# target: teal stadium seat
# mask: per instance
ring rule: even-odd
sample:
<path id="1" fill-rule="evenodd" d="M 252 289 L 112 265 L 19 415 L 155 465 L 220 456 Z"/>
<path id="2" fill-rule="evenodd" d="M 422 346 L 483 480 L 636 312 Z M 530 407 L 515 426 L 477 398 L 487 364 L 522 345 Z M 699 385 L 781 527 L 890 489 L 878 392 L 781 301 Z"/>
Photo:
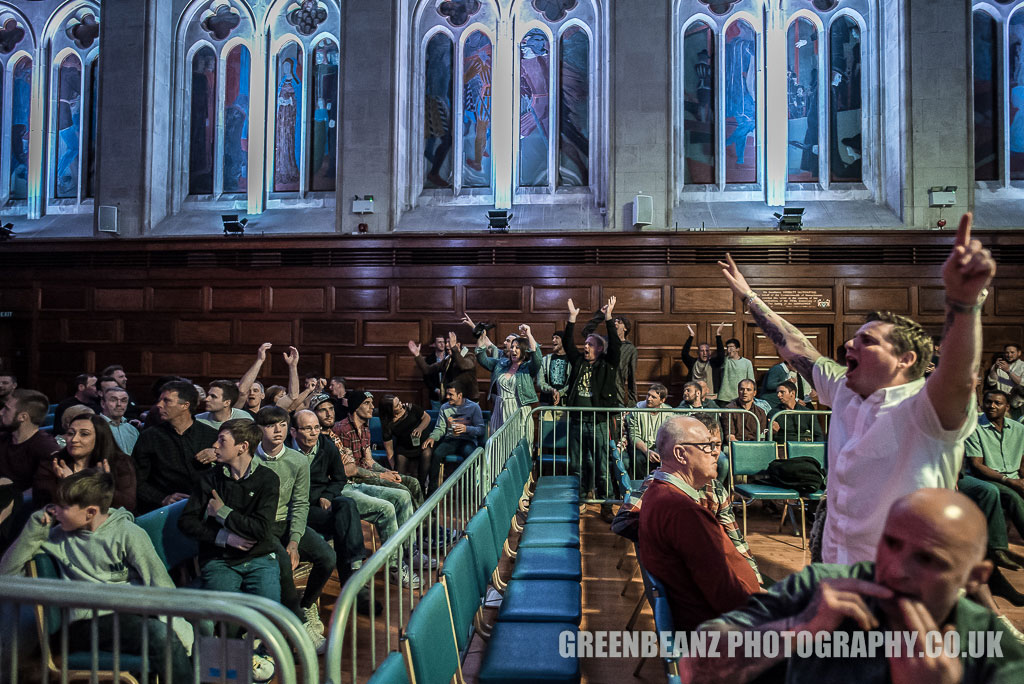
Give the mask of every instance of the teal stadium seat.
<path id="1" fill-rule="evenodd" d="M 410 684 L 405 660 L 402 654 L 396 651 L 391 653 L 377 669 L 368 681 L 368 684 Z"/>

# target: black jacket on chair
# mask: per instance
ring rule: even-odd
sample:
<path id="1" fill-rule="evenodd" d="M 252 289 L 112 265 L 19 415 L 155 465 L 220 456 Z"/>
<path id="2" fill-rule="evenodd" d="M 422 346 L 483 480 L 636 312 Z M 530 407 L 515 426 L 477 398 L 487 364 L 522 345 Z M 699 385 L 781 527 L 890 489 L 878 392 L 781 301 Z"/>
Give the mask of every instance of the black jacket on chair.
<path id="1" fill-rule="evenodd" d="M 591 383 L 593 395 L 591 399 L 592 405 L 596 407 L 619 407 L 617 396 L 617 368 L 619 360 L 621 342 L 611 319 L 606 321 L 608 348 L 594 363 Z M 582 352 L 577 348 L 574 333 L 574 323 L 568 322 L 565 329 L 564 349 L 571 367 L 566 406 L 577 406 L 577 384 L 582 367 L 588 363 L 584 358 Z"/>

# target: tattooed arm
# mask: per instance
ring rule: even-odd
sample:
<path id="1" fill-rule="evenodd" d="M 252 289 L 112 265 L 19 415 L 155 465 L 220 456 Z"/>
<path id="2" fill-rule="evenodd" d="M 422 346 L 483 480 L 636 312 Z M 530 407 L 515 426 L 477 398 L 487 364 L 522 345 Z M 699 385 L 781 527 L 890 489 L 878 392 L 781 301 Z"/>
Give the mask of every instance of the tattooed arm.
<path id="1" fill-rule="evenodd" d="M 946 299 L 946 320 L 942 337 L 943 353 L 959 362 L 940 365 L 927 381 L 925 388 L 944 430 L 958 429 L 970 416 L 970 400 L 980 368 L 982 335 L 980 315 L 984 289 L 990 284 L 997 267 L 988 250 L 983 249 L 979 241 L 970 239 L 971 215 L 965 214 L 960 223 L 954 247 L 942 270 Z"/>
<path id="2" fill-rule="evenodd" d="M 815 361 L 822 356 L 804 334 L 773 311 L 753 292 L 731 257 L 727 253 L 725 262 L 719 262 L 724 275 L 734 292 L 742 297 L 756 323 L 771 341 L 777 346 L 782 357 L 789 362 L 790 366 L 813 384 L 813 368 Z"/>

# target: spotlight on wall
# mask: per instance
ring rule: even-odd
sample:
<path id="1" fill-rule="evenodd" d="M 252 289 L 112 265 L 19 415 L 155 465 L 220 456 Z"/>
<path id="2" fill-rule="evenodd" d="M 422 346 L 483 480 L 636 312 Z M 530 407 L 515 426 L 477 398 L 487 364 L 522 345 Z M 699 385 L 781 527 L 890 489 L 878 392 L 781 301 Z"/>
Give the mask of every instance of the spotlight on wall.
<path id="1" fill-rule="evenodd" d="M 13 223 L 9 222 L 0 226 L 0 240 L 9 240 L 14 238 L 15 236 Z"/>
<path id="2" fill-rule="evenodd" d="M 929 207 L 949 207 L 956 205 L 956 196 L 957 186 L 934 186 L 929 189 Z"/>
<path id="3" fill-rule="evenodd" d="M 488 210 L 487 214 L 488 222 L 489 232 L 494 233 L 508 233 L 510 229 L 510 222 L 514 215 L 507 210 Z"/>
<path id="4" fill-rule="evenodd" d="M 785 207 L 782 214 L 776 213 L 772 214 L 778 219 L 778 230 L 783 231 L 798 231 L 803 229 L 802 219 L 805 208 L 801 207 Z"/>
<path id="5" fill-rule="evenodd" d="M 239 215 L 222 215 L 223 229 L 225 236 L 234 235 L 240 237 L 244 236 L 245 228 L 249 220 L 245 218 L 239 219 Z"/>

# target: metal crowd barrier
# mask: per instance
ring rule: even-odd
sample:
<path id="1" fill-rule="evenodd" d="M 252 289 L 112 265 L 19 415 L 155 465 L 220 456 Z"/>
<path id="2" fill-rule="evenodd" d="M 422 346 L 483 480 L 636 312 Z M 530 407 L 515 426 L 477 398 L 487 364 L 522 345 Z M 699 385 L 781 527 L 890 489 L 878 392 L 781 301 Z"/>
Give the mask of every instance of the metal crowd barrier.
<path id="1" fill-rule="evenodd" d="M 584 492 L 593 491 L 594 496 L 586 501 L 593 502 L 621 500 L 623 496 L 613 462 L 619 455 L 630 479 L 641 480 L 658 467 L 658 463 L 651 460 L 646 452 L 654 449 L 657 432 L 663 423 L 673 417 L 683 415 L 715 420 L 723 431 L 723 454 L 727 452 L 728 438 L 727 427 L 731 427 L 736 439 L 747 441 L 763 441 L 769 427 L 752 411 L 735 408 L 610 408 L 548 407 L 533 408 L 531 415 L 538 415 L 538 436 L 534 442 L 541 475 L 581 475 Z M 597 486 L 600 480 L 598 469 L 605 471 L 604 487 Z M 587 461 L 582 460 L 585 453 L 588 457 Z"/>
<path id="2" fill-rule="evenodd" d="M 529 437 L 532 424 L 528 410 L 523 408 L 489 437 L 484 447 L 473 452 L 414 513 L 346 582 L 335 605 L 328 633 L 328 645 L 325 662 L 325 680 L 331 684 L 365 681 L 389 653 L 398 648 L 398 639 L 419 599 L 437 580 L 437 572 L 421 564 L 417 569 L 418 587 L 393 587 L 388 567 L 402 558 L 410 567 L 416 568 L 412 550 L 414 545 L 432 561 L 441 561 L 474 514 L 483 506 L 484 498 L 516 445 L 524 437 Z M 365 588 L 369 592 L 370 602 L 380 599 L 384 606 L 383 616 L 359 616 L 355 609 L 359 593 Z"/>
<path id="3" fill-rule="evenodd" d="M 180 679 L 174 679 L 170 667 L 171 639 L 158 644 L 161 663 L 150 663 L 149 630 L 142 630 L 140 653 L 129 653 L 121 647 L 121 619 L 126 615 L 185 620 L 191 625 L 194 637 L 189 663 L 193 672 L 186 682 L 252 682 L 252 651 L 256 638 L 275 662 L 276 680 L 281 684 L 318 684 L 319 671 L 315 652 L 299 620 L 280 604 L 252 595 L 186 589 L 124 585 L 114 586 L 89 582 L 14 576 L 0 577 L 0 617 L 5 627 L 0 632 L 0 681 L 18 683 L 20 670 L 26 674 L 25 681 L 49 683 L 53 674 L 61 683 L 74 679 L 129 681 L 150 682 L 150 675 L 159 675 L 162 684 L 186 684 Z M 69 625 L 72 608 L 92 611 L 92 617 L 82 620 L 89 623 L 91 644 L 86 668 L 80 661 L 69 667 Z M 40 638 L 40 660 L 32 662 L 30 667 L 19 667 L 19 652 L 27 651 L 18 630 L 19 616 L 26 613 L 22 608 L 31 610 L 40 635 L 54 632 L 52 638 Z M 113 613 L 112 652 L 99 649 L 99 618 Z M 209 620 L 219 625 L 218 640 L 200 634 L 208 631 Z M 59 610 L 60 626 L 52 625 L 48 608 Z M 245 633 L 244 639 L 227 639 L 227 635 L 238 627 Z M 55 655 L 56 673 L 47 667 Z M 137 660 L 142 664 L 137 668 L 127 662 Z"/>
<path id="4" fill-rule="evenodd" d="M 827 442 L 829 424 L 831 417 L 831 410 L 787 409 L 777 413 L 769 419 L 768 436 L 769 441 L 775 441 L 783 444 L 787 442 Z M 775 428 L 776 423 L 780 429 Z"/>

